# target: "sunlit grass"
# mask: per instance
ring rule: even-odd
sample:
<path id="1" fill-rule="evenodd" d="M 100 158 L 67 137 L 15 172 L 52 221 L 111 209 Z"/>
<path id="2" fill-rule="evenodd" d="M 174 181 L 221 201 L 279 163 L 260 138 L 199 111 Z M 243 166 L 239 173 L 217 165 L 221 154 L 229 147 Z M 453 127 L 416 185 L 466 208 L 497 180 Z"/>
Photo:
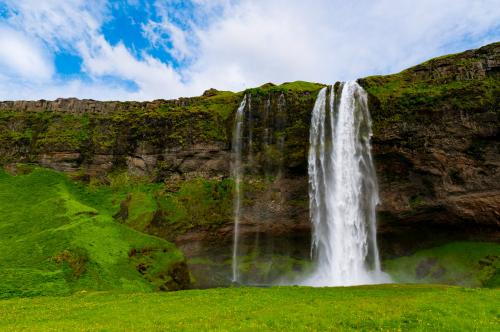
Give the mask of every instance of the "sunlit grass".
<path id="1" fill-rule="evenodd" d="M 148 258 L 147 264 L 151 271 L 166 270 L 174 263 L 182 261 L 183 257 L 173 244 L 161 239 L 140 233 L 113 220 L 112 215 L 119 205 L 119 200 L 113 203 L 114 195 L 109 188 L 90 189 L 85 186 L 72 182 L 65 176 L 56 172 L 37 168 L 29 174 L 14 177 L 0 170 L 0 298 L 18 296 L 61 295 L 84 289 L 99 290 L 121 289 L 140 291 L 151 291 L 157 288 L 151 282 L 156 277 L 140 274 L 135 266 Z M 131 250 L 140 251 L 146 249 L 147 255 L 130 257 Z"/>
<path id="2" fill-rule="evenodd" d="M 60 330 L 173 331 L 181 330 L 198 331 L 214 330 L 229 331 L 237 330 L 250 331 L 276 330 L 281 331 L 364 330 L 394 330 L 443 331 L 473 330 L 493 331 L 499 327 L 500 290 L 487 289 L 467 289 L 455 287 L 420 285 L 382 285 L 342 288 L 277 287 L 273 288 L 235 288 L 185 291 L 169 293 L 121 293 L 117 292 L 81 293 L 66 297 L 44 297 L 28 299 L 12 299 L 0 301 L 0 330 L 34 329 L 43 331 L 50 330 Z"/>

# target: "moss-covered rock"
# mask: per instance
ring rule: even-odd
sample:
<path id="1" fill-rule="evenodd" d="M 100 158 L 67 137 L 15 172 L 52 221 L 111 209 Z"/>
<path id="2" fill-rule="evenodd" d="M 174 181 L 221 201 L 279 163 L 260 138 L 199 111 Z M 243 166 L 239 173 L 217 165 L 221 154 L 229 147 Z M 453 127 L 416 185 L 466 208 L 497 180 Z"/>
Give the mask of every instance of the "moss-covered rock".
<path id="1" fill-rule="evenodd" d="M 435 238 L 442 238 L 444 233 L 454 234 L 459 233 L 477 234 L 484 230 L 494 238 L 498 238 L 498 214 L 494 213 L 500 208 L 499 145 L 500 101 L 500 43 L 494 43 L 475 50 L 433 59 L 394 75 L 369 77 L 358 80 L 368 93 L 374 133 L 373 146 L 382 197 L 380 230 L 383 238 L 385 232 L 405 233 L 412 229 L 423 229 L 416 234 L 428 234 L 419 240 L 433 242 L 432 230 L 437 234 Z"/>
<path id="2" fill-rule="evenodd" d="M 409 256 L 384 261 L 384 269 L 393 276 L 394 281 L 404 283 L 431 283 L 452 284 L 471 287 L 500 287 L 498 275 L 500 274 L 500 245 L 495 243 L 475 242 L 454 242 L 441 246 L 419 251 Z"/>
<path id="3" fill-rule="evenodd" d="M 62 174 L 34 167 L 30 173 L 14 176 L 0 170 L 0 247 L 2 254 L 0 258 L 0 298 L 15 296 L 61 295 L 84 290 L 128 290 L 143 291 L 184 289 L 190 286 L 189 272 L 185 264 L 183 254 L 171 243 L 159 238 L 141 233 L 114 221 L 112 215 L 118 208 L 115 203 L 126 193 L 114 191 L 108 187 L 92 188 L 73 182 Z"/>

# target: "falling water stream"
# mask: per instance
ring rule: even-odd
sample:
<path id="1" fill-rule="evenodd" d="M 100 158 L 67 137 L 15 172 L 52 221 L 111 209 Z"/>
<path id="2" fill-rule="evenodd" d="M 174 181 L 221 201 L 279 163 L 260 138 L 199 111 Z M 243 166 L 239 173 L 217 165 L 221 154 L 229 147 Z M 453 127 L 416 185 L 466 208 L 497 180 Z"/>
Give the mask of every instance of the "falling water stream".
<path id="1" fill-rule="evenodd" d="M 376 239 L 376 218 L 375 209 L 379 201 L 376 175 L 371 154 L 370 140 L 372 135 L 370 114 L 368 109 L 366 92 L 355 82 L 344 82 L 321 90 L 317 97 L 312 114 L 310 129 L 310 144 L 308 160 L 310 218 L 313 227 L 312 236 L 312 255 L 314 263 L 313 273 L 301 279 L 301 284 L 316 286 L 340 286 L 389 282 L 388 276 L 381 271 L 380 262 Z M 240 246 L 240 231 L 242 195 L 241 188 L 243 177 L 242 151 L 244 146 L 248 150 L 247 161 L 252 166 L 253 124 L 250 95 L 245 95 L 236 112 L 233 131 L 231 172 L 235 183 L 234 214 L 234 238 L 232 258 L 232 281 L 238 283 L 248 283 L 249 276 L 240 276 L 239 268 Z M 281 94 L 277 104 L 278 111 L 274 125 L 266 124 L 263 131 L 264 147 L 269 148 L 273 138 L 280 152 L 284 147 L 283 137 L 273 137 L 271 129 L 282 127 L 284 98 Z M 269 98 L 264 105 L 265 119 L 269 120 L 269 115 L 271 103 Z M 258 235 L 254 244 L 254 249 L 260 250 Z"/>
<path id="2" fill-rule="evenodd" d="M 316 266 L 314 272 L 302 283 L 314 286 L 339 286 L 388 282 L 388 278 L 381 271 L 376 239 L 376 223 L 375 208 L 379 201 L 376 175 L 371 155 L 370 139 L 372 132 L 366 92 L 355 82 L 348 82 L 322 89 L 319 93 L 312 114 L 310 132 L 310 145 L 308 161 L 310 212 L 310 216 L 313 227 L 312 252 Z"/>
<path id="3" fill-rule="evenodd" d="M 238 254 L 239 234 L 239 230 L 241 203 L 241 194 L 242 166 L 242 137 L 245 114 L 244 114 L 247 98 L 247 96 L 245 95 L 236 113 L 232 141 L 232 154 L 233 156 L 231 168 L 232 176 L 235 182 L 235 194 L 233 212 L 234 210 L 234 228 L 233 243 L 232 266 L 232 282 L 238 282 Z"/>

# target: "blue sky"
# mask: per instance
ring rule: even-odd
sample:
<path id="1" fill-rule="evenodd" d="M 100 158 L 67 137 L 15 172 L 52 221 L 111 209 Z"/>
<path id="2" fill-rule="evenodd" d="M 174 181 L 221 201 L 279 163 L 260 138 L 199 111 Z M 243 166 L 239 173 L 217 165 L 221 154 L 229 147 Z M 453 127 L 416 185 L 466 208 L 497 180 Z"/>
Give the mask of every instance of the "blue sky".
<path id="1" fill-rule="evenodd" d="M 496 0 L 365 0 L 353 1 L 319 0 L 304 1 L 294 0 L 193 0 L 189 1 L 169 0 L 158 1 L 136 0 L 0 0 L 0 99 L 54 99 L 60 97 L 73 97 L 106 100 L 147 100 L 197 95 L 211 87 L 236 91 L 268 82 L 282 83 L 287 81 L 304 80 L 328 83 L 371 75 L 395 72 L 435 56 L 469 49 L 500 40 L 500 2 Z"/>

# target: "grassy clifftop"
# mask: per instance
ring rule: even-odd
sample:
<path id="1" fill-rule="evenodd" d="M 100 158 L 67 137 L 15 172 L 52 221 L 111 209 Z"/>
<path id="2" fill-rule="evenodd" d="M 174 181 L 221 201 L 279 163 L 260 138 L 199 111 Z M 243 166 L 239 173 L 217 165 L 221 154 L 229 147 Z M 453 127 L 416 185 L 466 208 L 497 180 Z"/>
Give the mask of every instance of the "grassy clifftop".
<path id="1" fill-rule="evenodd" d="M 3 102 L 0 106 L 0 142 L 2 146 L 0 156 L 0 164 L 16 161 L 33 162 L 39 161 L 43 154 L 62 151 L 78 153 L 76 163 L 80 165 L 90 161 L 97 155 L 114 155 L 113 163 L 120 167 L 126 164 L 123 155 L 132 153 L 141 144 L 152 150 L 180 147 L 203 142 L 227 142 L 227 121 L 230 114 L 236 107 L 241 98 L 240 94 L 228 92 L 212 91 L 211 95 L 172 101 L 157 101 L 150 103 L 93 102 L 103 108 L 97 110 L 85 101 L 74 101 L 81 104 L 78 108 L 72 104 L 64 105 L 57 102 Z"/>
<path id="2" fill-rule="evenodd" d="M 427 120 L 429 125 L 433 118 L 429 113 L 453 110 L 459 117 L 462 112 L 473 113 L 491 112 L 499 116 L 500 106 L 500 41 L 477 49 L 435 58 L 396 74 L 381 76 L 372 76 L 358 80 L 370 94 L 370 109 L 374 122 L 374 130 L 377 134 L 396 123 Z"/>

